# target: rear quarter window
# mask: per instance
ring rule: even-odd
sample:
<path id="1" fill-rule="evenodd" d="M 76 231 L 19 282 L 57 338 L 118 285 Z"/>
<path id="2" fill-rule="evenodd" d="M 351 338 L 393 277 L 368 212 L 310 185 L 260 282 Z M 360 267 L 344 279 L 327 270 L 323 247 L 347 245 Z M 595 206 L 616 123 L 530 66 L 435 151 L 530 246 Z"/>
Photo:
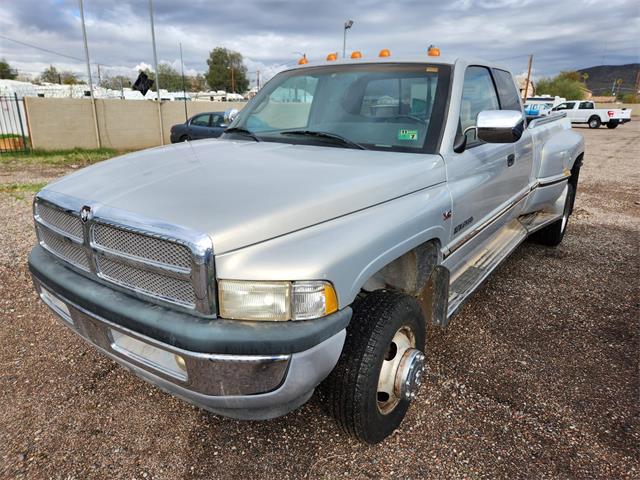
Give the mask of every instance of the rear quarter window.
<path id="1" fill-rule="evenodd" d="M 500 102 L 500 108 L 503 110 L 513 110 L 520 111 L 522 110 L 520 98 L 519 94 L 514 82 L 511 74 L 505 70 L 493 69 L 493 74 Z"/>

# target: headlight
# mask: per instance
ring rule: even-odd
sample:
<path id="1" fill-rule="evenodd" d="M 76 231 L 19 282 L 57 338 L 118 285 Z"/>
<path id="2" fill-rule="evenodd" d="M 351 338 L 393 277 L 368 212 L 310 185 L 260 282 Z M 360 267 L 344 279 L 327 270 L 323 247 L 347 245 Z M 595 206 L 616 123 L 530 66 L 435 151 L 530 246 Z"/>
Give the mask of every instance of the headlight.
<path id="1" fill-rule="evenodd" d="M 272 321 L 302 320 L 322 317 L 337 311 L 337 299 L 335 291 L 331 284 L 325 281 L 303 281 L 297 282 L 220 280 L 218 284 L 220 314 L 222 318 L 245 320 Z"/>

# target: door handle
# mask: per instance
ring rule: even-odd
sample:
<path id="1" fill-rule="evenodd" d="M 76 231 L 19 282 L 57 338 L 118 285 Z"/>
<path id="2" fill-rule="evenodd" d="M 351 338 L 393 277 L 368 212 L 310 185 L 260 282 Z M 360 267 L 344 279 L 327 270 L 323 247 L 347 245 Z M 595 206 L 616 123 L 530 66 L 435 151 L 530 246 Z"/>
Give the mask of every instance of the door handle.
<path id="1" fill-rule="evenodd" d="M 515 163 L 515 155 L 513 154 L 509 154 L 507 157 L 507 166 L 510 167 Z"/>

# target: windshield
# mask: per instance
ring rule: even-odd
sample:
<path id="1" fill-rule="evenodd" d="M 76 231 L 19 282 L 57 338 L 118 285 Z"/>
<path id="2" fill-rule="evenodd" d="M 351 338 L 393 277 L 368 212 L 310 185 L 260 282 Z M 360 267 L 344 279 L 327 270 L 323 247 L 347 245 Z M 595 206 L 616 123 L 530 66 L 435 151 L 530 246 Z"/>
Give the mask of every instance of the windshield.
<path id="1" fill-rule="evenodd" d="M 303 143 L 351 148 L 355 145 L 366 149 L 434 153 L 440 138 L 449 87 L 450 67 L 445 65 L 413 64 L 365 64 L 361 65 L 336 65 L 304 68 L 281 73 L 272 79 L 240 113 L 231 127 L 248 130 L 261 140 L 292 143 Z M 325 136 L 313 135 L 318 132 L 329 134 Z"/>

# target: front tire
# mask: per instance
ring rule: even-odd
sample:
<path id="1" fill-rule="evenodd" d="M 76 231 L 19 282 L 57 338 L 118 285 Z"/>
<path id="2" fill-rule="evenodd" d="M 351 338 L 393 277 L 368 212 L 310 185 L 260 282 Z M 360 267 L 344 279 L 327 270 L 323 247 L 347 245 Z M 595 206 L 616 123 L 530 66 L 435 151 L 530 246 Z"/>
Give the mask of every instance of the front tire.
<path id="1" fill-rule="evenodd" d="M 592 129 L 597 129 L 601 126 L 601 122 L 600 118 L 596 116 L 593 116 L 589 119 L 588 124 L 589 128 Z"/>
<path id="2" fill-rule="evenodd" d="M 397 292 L 380 290 L 370 293 L 354 305 L 354 315 L 348 328 L 344 347 L 337 365 L 320 388 L 329 411 L 345 432 L 366 443 L 373 444 L 380 442 L 398 428 L 406 413 L 410 402 L 422 382 L 422 374 L 424 367 L 425 322 L 420 305 L 413 297 Z"/>

